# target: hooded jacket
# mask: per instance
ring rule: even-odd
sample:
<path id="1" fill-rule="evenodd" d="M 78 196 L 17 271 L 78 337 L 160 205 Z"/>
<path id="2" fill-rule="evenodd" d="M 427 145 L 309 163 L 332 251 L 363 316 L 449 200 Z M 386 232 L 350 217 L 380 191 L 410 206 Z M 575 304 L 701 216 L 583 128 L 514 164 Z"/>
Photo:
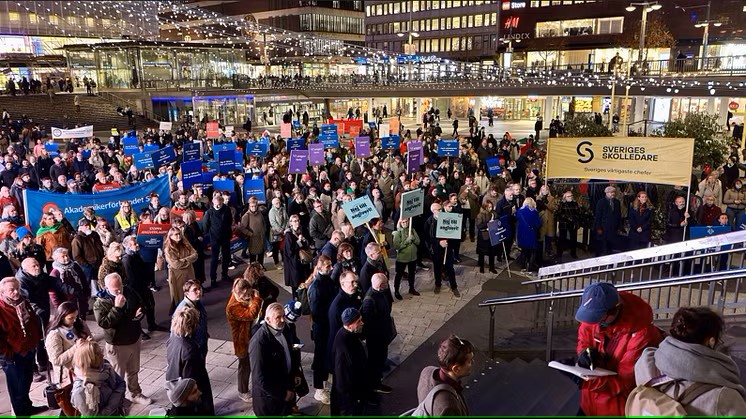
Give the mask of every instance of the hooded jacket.
<path id="1" fill-rule="evenodd" d="M 661 343 L 659 348 L 646 348 L 635 366 L 635 377 L 637 385 L 642 385 L 657 377 L 664 375 L 675 380 L 681 380 L 679 387 L 679 395 L 695 383 L 713 384 L 720 387 L 705 392 L 684 407 L 689 416 L 746 416 L 746 390 L 741 383 L 740 370 L 731 357 L 701 344 L 686 343 L 669 336 Z M 664 392 L 673 398 L 675 386 L 671 386 Z"/>
<path id="2" fill-rule="evenodd" d="M 79 410 L 82 416 L 121 416 L 126 386 L 124 381 L 114 370 L 107 360 L 104 362 L 100 369 L 87 371 L 85 378 L 78 377 L 74 380 L 71 396 L 71 402 L 74 407 Z"/>

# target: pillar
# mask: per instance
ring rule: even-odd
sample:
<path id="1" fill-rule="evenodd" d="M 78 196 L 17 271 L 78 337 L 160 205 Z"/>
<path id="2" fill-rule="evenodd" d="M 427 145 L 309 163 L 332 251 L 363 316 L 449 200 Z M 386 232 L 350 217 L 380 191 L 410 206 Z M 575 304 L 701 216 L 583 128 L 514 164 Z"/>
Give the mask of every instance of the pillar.
<path id="1" fill-rule="evenodd" d="M 549 123 L 553 118 L 552 114 L 553 110 L 553 103 L 558 102 L 558 109 L 555 110 L 555 113 L 561 117 L 561 96 L 546 96 L 543 108 L 543 113 L 542 115 L 544 123 L 544 127 L 548 129 Z"/>
<path id="2" fill-rule="evenodd" d="M 721 97 L 719 109 L 714 110 L 718 116 L 718 124 L 725 125 L 727 121 L 727 114 L 729 111 L 729 106 L 730 98 L 726 97 Z M 713 98 L 710 99 L 714 102 Z"/>

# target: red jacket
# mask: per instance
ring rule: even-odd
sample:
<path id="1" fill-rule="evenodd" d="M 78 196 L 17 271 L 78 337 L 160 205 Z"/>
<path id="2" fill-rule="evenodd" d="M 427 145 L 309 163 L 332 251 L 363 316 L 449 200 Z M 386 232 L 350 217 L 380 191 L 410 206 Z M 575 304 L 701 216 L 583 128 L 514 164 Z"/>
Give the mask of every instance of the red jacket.
<path id="1" fill-rule="evenodd" d="M 7 358 L 12 358 L 13 354 L 25 354 L 36 348 L 38 343 L 41 338 L 41 324 L 39 319 L 26 299 L 25 303 L 30 314 L 30 318 L 25 326 L 26 336 L 24 336 L 23 330 L 15 308 L 0 300 L 0 353 Z"/>
<path id="2" fill-rule="evenodd" d="M 625 404 L 628 396 L 635 386 L 634 366 L 645 348 L 658 346 L 662 339 L 661 331 L 652 324 L 653 314 L 650 305 L 639 297 L 627 292 L 619 292 L 622 305 L 620 316 L 613 324 L 601 331 L 598 323 L 594 324 L 581 322 L 578 332 L 577 352 L 579 353 L 587 348 L 597 348 L 602 358 L 599 367 L 618 372 L 616 376 L 604 377 L 584 382 L 581 388 L 581 408 L 587 416 L 624 416 Z"/>

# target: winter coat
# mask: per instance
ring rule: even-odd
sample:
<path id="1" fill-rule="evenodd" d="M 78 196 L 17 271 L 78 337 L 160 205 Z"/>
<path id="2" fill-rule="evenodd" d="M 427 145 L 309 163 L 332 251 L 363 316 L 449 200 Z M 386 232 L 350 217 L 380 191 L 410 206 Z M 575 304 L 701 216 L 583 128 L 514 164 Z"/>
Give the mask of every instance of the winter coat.
<path id="1" fill-rule="evenodd" d="M 108 274 L 112 273 L 116 273 L 120 275 L 122 280 L 123 284 L 129 285 L 128 278 L 122 262 L 114 262 L 110 260 L 106 257 L 104 257 L 98 271 L 98 282 L 100 287 L 104 288 L 104 279 Z"/>
<path id="2" fill-rule="evenodd" d="M 539 232 L 539 236 L 543 241 L 545 236 L 552 237 L 556 237 L 556 229 L 555 212 L 558 208 L 557 199 L 550 195 L 543 198 L 536 197 L 537 207 L 541 220 L 541 227 Z"/>
<path id="3" fill-rule="evenodd" d="M 142 316 L 135 319 L 136 311 L 143 306 L 139 295 L 131 288 L 125 285 L 122 290 L 126 300 L 125 305 L 121 308 L 114 307 L 114 298 L 104 288 L 98 293 L 93 306 L 94 315 L 98 326 L 104 329 L 104 338 L 105 342 L 114 345 L 129 345 L 135 343 L 140 339 L 142 331 L 140 327 L 140 321 Z"/>
<path id="4" fill-rule="evenodd" d="M 167 368 L 165 376 L 166 381 L 172 381 L 181 378 L 190 378 L 195 380 L 198 388 L 202 393 L 201 401 L 210 415 L 214 415 L 213 395 L 209 376 L 206 367 L 205 360 L 197 343 L 192 337 L 187 337 L 177 336 L 172 334 L 169 338 L 166 344 L 166 354 Z"/>
<path id="5" fill-rule="evenodd" d="M 123 416 L 123 407 L 126 385 L 122 377 L 117 374 L 109 362 L 104 360 L 103 364 L 99 370 L 90 370 L 86 372 L 86 377 L 77 377 L 74 382 L 71 394 L 71 402 L 80 412 L 82 416 Z"/>
<path id="6" fill-rule="evenodd" d="M 333 229 L 334 230 L 329 213 L 325 211 L 321 214 L 314 210 L 314 212 L 310 220 L 309 228 L 309 233 L 314 243 L 316 249 L 321 249 L 326 242 L 330 240 Z"/>
<path id="7" fill-rule="evenodd" d="M 29 318 L 25 325 L 21 325 L 17 312 L 15 307 L 8 304 L 0 298 L 0 355 L 8 359 L 12 359 L 14 354 L 26 355 L 29 351 L 35 350 L 42 336 L 41 321 L 32 307 L 28 299 L 24 299 L 23 303 L 30 314 Z"/>
<path id="8" fill-rule="evenodd" d="M 652 221 L 653 210 L 649 207 L 641 211 L 631 206 L 628 212 L 628 216 L 630 229 L 628 237 L 630 244 L 635 245 L 639 243 L 649 243 L 651 239 Z M 636 231 L 639 226 L 643 230 L 640 232 Z"/>
<path id="9" fill-rule="evenodd" d="M 278 242 L 281 240 L 285 230 L 288 228 L 288 217 L 284 207 L 276 208 L 273 205 L 269 212 L 269 217 L 271 236 L 271 240 L 274 242 Z"/>
<path id="10" fill-rule="evenodd" d="M 653 314 L 650 305 L 639 297 L 627 292 L 618 292 L 622 305 L 621 312 L 616 321 L 602 330 L 599 324 L 581 322 L 578 332 L 577 354 L 591 347 L 598 351 L 602 360 L 599 367 L 617 372 L 614 376 L 602 377 L 581 383 L 581 408 L 587 416 L 623 416 L 627 398 L 635 385 L 634 369 L 636 363 L 645 348 L 657 346 L 662 339 L 660 330 L 652 324 Z"/>
<path id="11" fill-rule="evenodd" d="M 538 246 L 539 230 L 542 226 L 540 217 L 538 211 L 535 210 L 528 207 L 523 207 L 517 211 L 516 215 L 518 220 L 516 237 L 518 246 L 523 249 L 536 249 Z"/>
<path id="12" fill-rule="evenodd" d="M 577 230 L 580 225 L 580 205 L 575 201 L 567 202 L 561 200 L 555 213 L 555 217 L 558 223 L 560 229 Z"/>
<path id="13" fill-rule="evenodd" d="M 75 236 L 72 241 L 72 258 L 81 266 L 89 265 L 90 266 L 96 267 L 100 265 L 105 255 L 103 245 L 99 235 L 95 232 L 91 232 L 88 236 L 80 233 Z"/>
<path id="14" fill-rule="evenodd" d="M 71 266 L 64 270 L 64 273 L 55 267 L 50 273 L 51 277 L 57 278 L 61 285 L 61 289 L 66 293 L 63 300 L 74 302 L 77 304 L 80 314 L 85 315 L 88 310 L 91 293 L 90 283 L 86 278 L 85 274 L 80 266 L 76 262 L 71 262 Z"/>
<path id="15" fill-rule="evenodd" d="M 226 205 L 224 205 L 217 211 L 213 205 L 204 213 L 203 219 L 203 223 L 205 234 L 209 237 L 210 242 L 213 246 L 222 243 L 229 242 L 232 235 L 232 214 L 230 208 Z"/>
<path id="16" fill-rule="evenodd" d="M 469 205 L 469 209 L 464 209 L 464 213 L 467 217 L 472 218 L 476 218 L 480 211 L 479 198 L 477 191 L 477 187 L 472 184 L 469 190 L 467 184 L 460 187 L 459 193 L 458 197 L 462 204 L 462 207 L 467 201 Z"/>
<path id="17" fill-rule="evenodd" d="M 331 278 L 332 278 L 337 287 L 341 284 L 339 283 L 341 275 L 344 271 L 350 271 L 357 274 L 359 271 L 359 261 L 353 257 L 352 259 L 346 260 L 338 260 L 334 266 L 331 274 Z"/>
<path id="18" fill-rule="evenodd" d="M 65 301 L 67 295 L 74 294 L 74 289 L 63 285 L 58 279 L 50 276 L 43 272 L 36 276 L 32 276 L 21 268 L 17 271 L 15 276 L 20 284 L 20 293 L 30 304 L 36 314 L 46 327 L 52 313 L 52 308 L 55 308 Z"/>
<path id="19" fill-rule="evenodd" d="M 715 201 L 715 205 L 719 207 L 723 204 L 722 185 L 720 180 L 716 180 L 714 184 L 708 184 L 707 178 L 699 183 L 697 195 L 703 199 L 708 191 L 712 193 Z"/>
<path id="20" fill-rule="evenodd" d="M 483 255 L 488 256 L 494 254 L 494 250 L 489 235 L 488 226 L 488 222 L 495 219 L 495 213 L 492 211 L 487 211 L 483 210 L 476 216 L 477 240 L 476 250 L 478 255 Z"/>
<path id="21" fill-rule="evenodd" d="M 180 245 L 173 243 L 169 246 L 164 246 L 164 255 L 165 259 L 168 264 L 168 279 L 172 302 L 177 305 L 184 298 L 183 286 L 186 281 L 195 278 L 193 263 L 197 258 L 197 253 L 188 243 L 185 238 Z"/>
<path id="22" fill-rule="evenodd" d="M 409 228 L 400 227 L 393 234 L 393 243 L 397 252 L 396 259 L 397 262 L 406 263 L 412 262 L 417 260 L 417 251 L 420 243 L 420 239 L 414 228 L 411 231 L 411 237 L 409 234 Z"/>
<path id="23" fill-rule="evenodd" d="M 264 253 L 267 234 L 267 228 L 264 217 L 258 210 L 254 215 L 248 210 L 241 219 L 240 226 L 241 229 L 248 238 L 248 250 L 251 255 L 256 255 Z"/>
<path id="24" fill-rule="evenodd" d="M 392 322 L 392 302 L 390 298 L 390 293 L 387 289 L 380 291 L 371 288 L 363 299 L 360 311 L 364 321 L 364 327 L 363 332 L 366 338 L 368 346 L 372 344 L 386 346 L 395 338 Z"/>
<path id="25" fill-rule="evenodd" d="M 249 344 L 251 336 L 251 327 L 262 309 L 262 300 L 258 297 L 253 298 L 248 302 L 236 300 L 232 292 L 226 307 L 226 316 L 231 332 L 235 355 L 240 358 L 246 357 L 248 353 Z"/>
<path id="26" fill-rule="evenodd" d="M 333 348 L 335 338 L 338 332 L 343 326 L 341 318 L 342 314 L 346 308 L 355 308 L 359 310 L 362 304 L 362 296 L 357 292 L 351 295 L 340 289 L 339 291 L 330 304 L 328 312 L 329 336 L 329 340 L 327 348 Z M 333 359 L 331 356 L 331 351 L 328 351 L 327 356 L 328 366 L 331 371 L 334 366 Z"/>
<path id="27" fill-rule="evenodd" d="M 310 273 L 310 268 L 308 264 L 301 263 L 299 253 L 301 248 L 306 248 L 308 244 L 303 244 L 299 241 L 299 237 L 291 230 L 287 230 L 284 239 L 283 254 L 284 281 L 286 286 L 297 287 L 309 277 Z M 305 237 L 302 241 L 306 242 Z"/>
<path id="28" fill-rule="evenodd" d="M 368 290 L 370 290 L 372 286 L 372 277 L 377 273 L 382 273 L 388 277 L 389 273 L 384 261 L 379 259 L 374 261 L 369 258 L 367 258 L 365 263 L 362 268 L 358 280 L 360 289 L 363 294 L 367 294 Z"/>
<path id="29" fill-rule="evenodd" d="M 289 405 L 285 400 L 288 391 L 295 390 L 294 378 L 300 369 L 300 359 L 292 355 L 293 336 L 288 326 L 283 329 L 282 334 L 286 340 L 291 353 L 291 364 L 289 369 L 283 347 L 271 331 L 269 325 L 265 323 L 257 332 L 249 343 L 249 355 L 251 370 L 252 397 L 254 411 L 257 416 L 278 416 L 288 414 Z"/>
<path id="30" fill-rule="evenodd" d="M 746 189 L 742 188 L 739 191 L 734 188 L 726 190 L 723 202 L 727 207 L 739 210 L 743 210 L 746 206 Z M 740 201 L 740 203 L 736 204 L 735 201 L 736 200 Z"/>
<path id="31" fill-rule="evenodd" d="M 152 263 L 148 263 L 144 261 L 140 253 L 125 251 L 122 260 L 122 264 L 124 268 L 127 278 L 132 278 L 132 280 L 128 281 L 128 285 L 134 289 L 143 299 L 143 303 L 147 308 L 155 306 L 153 295 L 148 287 L 155 282 L 155 278 L 154 267 Z"/>
<path id="32" fill-rule="evenodd" d="M 315 342 L 319 342 L 323 341 L 323 345 L 327 345 L 329 329 L 329 320 L 328 315 L 331 304 L 334 299 L 339 292 L 339 286 L 333 281 L 331 277 L 317 273 L 308 289 L 308 295 L 312 324 L 312 338 Z"/>
<path id="33" fill-rule="evenodd" d="M 441 391 L 437 393 L 433 400 L 433 411 L 431 412 L 433 417 L 448 416 L 469 416 L 469 412 L 464 397 L 458 390 L 455 389 L 458 396 L 449 391 Z M 420 375 L 417 387 L 418 403 L 424 401 L 430 391 L 436 386 L 445 382 L 440 379 L 440 368 L 432 366 L 428 366 L 423 369 Z"/>
<path id="34" fill-rule="evenodd" d="M 612 240 L 616 238 L 617 232 L 621 225 L 621 202 L 613 198 L 613 211 L 607 198 L 602 198 L 597 202 L 594 215 L 594 228 L 596 231 L 596 235 L 602 237 L 606 240 Z"/>
<path id="35" fill-rule="evenodd" d="M 688 416 L 702 416 L 729 417 L 746 415 L 746 390 L 741 383 L 740 369 L 730 356 L 700 344 L 687 343 L 669 336 L 661 343 L 659 348 L 646 348 L 635 365 L 635 378 L 637 385 L 643 385 L 662 375 L 675 380 L 682 380 L 679 385 L 679 395 L 695 383 L 713 384 L 718 387 L 705 392 L 684 407 Z M 664 392 L 671 397 L 674 396 L 675 386 L 671 386 Z"/>
<path id="36" fill-rule="evenodd" d="M 667 216 L 666 229 L 663 237 L 666 243 L 672 243 L 684 241 L 684 234 L 686 229 L 690 223 L 685 226 L 681 226 L 681 224 L 685 219 L 685 209 L 679 210 L 673 203 L 669 208 Z M 691 216 L 688 220 L 692 220 Z"/>
<path id="37" fill-rule="evenodd" d="M 717 225 L 719 217 L 722 213 L 722 211 L 720 207 L 716 205 L 709 207 L 706 203 L 699 208 L 699 215 L 697 218 L 697 224 L 703 226 L 710 226 Z"/>
<path id="38" fill-rule="evenodd" d="M 193 335 L 194 342 L 198 347 L 202 355 L 203 359 L 206 357 L 208 350 L 208 342 L 209 334 L 207 328 L 207 312 L 204 304 L 200 301 L 193 301 L 186 297 L 177 305 L 176 310 L 183 308 L 190 308 L 196 310 L 199 314 L 198 323 Z"/>
<path id="39" fill-rule="evenodd" d="M 58 247 L 63 247 L 71 251 L 72 246 L 68 229 L 61 225 L 56 231 L 48 231 L 36 237 L 36 242 L 44 248 L 45 254 L 48 261 L 52 260 L 52 252 Z"/>
<path id="40" fill-rule="evenodd" d="M 369 380 L 363 379 L 368 374 L 368 360 L 365 348 L 362 342 L 360 334 L 352 333 L 345 329 L 341 329 L 335 334 L 333 343 L 330 347 L 333 361 L 332 368 L 334 379 L 332 383 L 331 396 L 332 412 L 341 408 L 345 411 L 352 411 L 353 407 L 362 402 L 370 391 Z"/>

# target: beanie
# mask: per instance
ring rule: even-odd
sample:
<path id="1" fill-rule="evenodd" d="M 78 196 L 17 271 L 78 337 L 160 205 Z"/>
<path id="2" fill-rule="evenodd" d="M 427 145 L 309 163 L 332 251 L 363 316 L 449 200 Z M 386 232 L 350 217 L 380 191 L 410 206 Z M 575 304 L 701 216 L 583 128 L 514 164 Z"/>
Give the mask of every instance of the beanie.
<path id="1" fill-rule="evenodd" d="M 188 397 L 197 385 L 195 380 L 190 378 L 181 378 L 166 382 L 167 397 L 172 404 L 177 407 L 183 405 Z"/>
<path id="2" fill-rule="evenodd" d="M 341 318 L 344 325 L 348 325 L 354 322 L 360 318 L 361 316 L 360 312 L 356 309 L 352 307 L 345 309 L 342 314 Z"/>
<path id="3" fill-rule="evenodd" d="M 24 226 L 20 226 L 15 230 L 19 240 L 22 239 L 27 235 L 29 235 L 34 236 L 28 228 Z"/>

